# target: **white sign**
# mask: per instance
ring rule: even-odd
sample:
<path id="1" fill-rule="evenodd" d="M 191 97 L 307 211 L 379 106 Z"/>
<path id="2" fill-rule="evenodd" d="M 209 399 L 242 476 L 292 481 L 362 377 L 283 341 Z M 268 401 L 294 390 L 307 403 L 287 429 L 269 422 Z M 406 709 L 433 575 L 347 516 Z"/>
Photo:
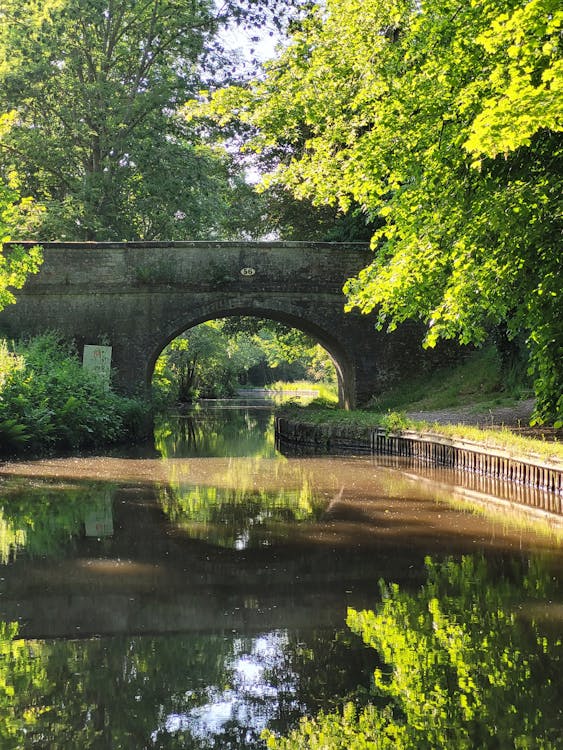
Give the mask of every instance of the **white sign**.
<path id="1" fill-rule="evenodd" d="M 112 346 L 85 345 L 83 353 L 83 365 L 84 369 L 97 373 L 102 379 L 105 384 L 109 387 L 111 366 Z"/>

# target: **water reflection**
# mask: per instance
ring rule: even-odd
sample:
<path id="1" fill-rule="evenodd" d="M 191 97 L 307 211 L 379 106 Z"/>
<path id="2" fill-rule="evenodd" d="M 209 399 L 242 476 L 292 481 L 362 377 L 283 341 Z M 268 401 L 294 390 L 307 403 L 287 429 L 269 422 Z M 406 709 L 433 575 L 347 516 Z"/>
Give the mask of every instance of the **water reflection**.
<path id="1" fill-rule="evenodd" d="M 163 424 L 155 439 L 161 458 L 88 457 L 25 462 L 0 467 L 0 746 L 8 748 L 263 748 L 262 729 L 286 733 L 302 715 L 333 709 L 349 698 L 360 708 L 368 698 L 382 703 L 400 699 L 381 687 L 377 699 L 370 691 L 374 669 L 385 662 L 384 676 L 396 668 L 416 680 L 416 660 L 428 654 L 428 673 L 405 688 L 421 706 L 435 684 L 457 684 L 452 654 L 460 656 L 487 707 L 493 700 L 470 670 L 484 680 L 494 675 L 495 702 L 528 724 L 526 694 L 538 702 L 542 666 L 546 723 L 558 721 L 556 696 L 561 687 L 560 642 L 563 606 L 559 584 L 563 555 L 557 536 L 487 519 L 435 500 L 445 486 L 418 482 L 397 464 L 387 467 L 362 457 L 285 459 L 274 451 L 269 412 L 229 412 L 224 433 L 219 412 L 179 418 L 180 430 Z M 376 610 L 379 579 L 385 580 L 383 607 L 389 616 L 376 630 L 388 636 L 377 652 L 344 626 L 347 609 Z M 456 718 L 449 707 L 429 702 L 429 709 Z M 428 555 L 444 579 L 429 579 Z M 509 663 L 530 665 L 515 674 Z M 445 700 L 461 702 L 457 688 Z M 522 698 L 514 701 L 513 679 Z M 498 720 L 480 708 L 487 721 Z M 498 677 L 504 663 L 508 678 Z"/>
<path id="2" fill-rule="evenodd" d="M 270 409 L 244 406 L 237 408 L 196 408 L 186 414 L 169 416 L 157 422 L 155 430 L 155 446 L 162 456 L 166 458 L 250 456 L 272 457 L 276 455 L 275 440 L 273 425 L 274 418 Z"/>
<path id="3" fill-rule="evenodd" d="M 114 485 L 106 483 L 90 484 L 80 482 L 66 483 L 58 481 L 41 481 L 32 486 L 22 478 L 14 477 L 0 483 L 1 494 L 0 513 L 0 563 L 6 564 L 24 550 L 29 557 L 65 555 L 73 540 L 84 534 L 92 537 L 110 536 L 113 532 L 112 497 L 115 489 Z"/>
<path id="4" fill-rule="evenodd" d="M 194 484 L 182 480 L 182 472 L 173 468 L 169 484 L 160 488 L 159 502 L 172 523 L 193 538 L 205 540 L 213 544 L 240 550 L 270 545 L 274 538 L 288 538 L 296 529 L 296 524 L 320 521 L 329 502 L 324 494 L 314 491 L 310 479 L 304 471 L 295 477 L 295 486 L 283 485 L 276 489 L 262 485 L 257 479 L 262 473 L 259 459 L 247 459 L 228 464 L 222 479 L 226 486 Z"/>
<path id="5" fill-rule="evenodd" d="M 348 623 L 386 663 L 374 671 L 371 707 L 359 710 L 352 703 L 342 712 L 301 727 L 290 747 L 362 747 L 366 737 L 381 738 L 381 747 L 395 747 L 392 737 L 406 750 L 425 748 L 453 748 L 464 750 L 479 748 L 560 748 L 563 711 L 558 695 L 563 686 L 561 630 L 558 636 L 528 614 L 527 602 L 557 595 L 557 586 L 541 565 L 501 565 L 488 563 L 483 556 L 465 556 L 460 560 L 426 561 L 427 581 L 417 593 L 402 591 L 397 585 L 381 582 L 381 602 L 372 611 L 349 611 Z M 270 747 L 289 747 L 283 742 L 274 742 Z"/>
<path id="6" fill-rule="evenodd" d="M 341 628 L 335 632 L 281 629 L 254 634 L 214 633 L 56 641 L 18 639 L 16 624 L 0 623 L 0 735 L 4 749 L 35 747 L 70 748 L 262 748 L 261 731 L 287 732 L 302 715 L 335 708 L 341 701 L 352 700 L 357 711 L 368 701 L 380 706 L 394 705 L 398 711 L 370 715 L 374 730 L 399 731 L 405 739 L 405 747 L 512 747 L 511 739 L 521 738 L 520 746 L 555 748 L 563 716 L 559 698 L 563 683 L 561 637 L 538 618 L 529 616 L 529 604 L 557 596 L 557 586 L 542 564 L 487 563 L 481 555 L 437 563 L 427 559 L 428 579 L 418 592 L 403 591 L 391 584 L 382 585 L 383 603 L 372 603 L 376 612 L 350 613 L 349 623 L 372 648 L 362 648 L 356 635 Z"/>
<path id="7" fill-rule="evenodd" d="M 263 746 L 258 737 L 264 727 L 283 728 L 295 723 L 302 713 L 333 705 L 333 684 L 318 668 L 316 656 L 323 662 L 328 633 L 317 632 L 293 633 L 283 630 L 251 636 L 221 634 L 72 641 L 19 641 L 15 625 L 2 623 L 0 627 L 0 736 L 3 750 L 28 747 L 71 748 L 237 748 Z M 333 669 L 351 675 L 340 682 L 345 694 L 355 694 L 357 669 L 369 673 L 376 662 L 353 634 L 341 632 L 330 651 Z"/>

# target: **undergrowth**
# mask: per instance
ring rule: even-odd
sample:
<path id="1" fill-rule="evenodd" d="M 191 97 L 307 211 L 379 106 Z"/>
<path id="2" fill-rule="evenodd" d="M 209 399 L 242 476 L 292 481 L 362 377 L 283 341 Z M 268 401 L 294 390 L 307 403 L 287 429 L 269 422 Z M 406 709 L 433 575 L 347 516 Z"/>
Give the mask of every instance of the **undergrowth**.
<path id="1" fill-rule="evenodd" d="M 47 453 L 62 449 L 75 449 L 105 445 L 140 435 L 146 427 L 149 411 L 148 405 L 142 400 L 120 396 L 107 387 L 97 374 L 84 370 L 73 346 L 64 342 L 52 332 L 14 345 L 0 339 L 0 454 L 35 453 Z"/>

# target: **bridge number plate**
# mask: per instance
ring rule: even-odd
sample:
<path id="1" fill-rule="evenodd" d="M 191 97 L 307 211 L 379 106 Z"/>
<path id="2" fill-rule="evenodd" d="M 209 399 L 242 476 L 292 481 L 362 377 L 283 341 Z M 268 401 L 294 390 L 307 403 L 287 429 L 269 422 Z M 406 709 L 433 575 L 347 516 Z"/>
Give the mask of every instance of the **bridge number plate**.
<path id="1" fill-rule="evenodd" d="M 242 276 L 251 276 L 255 275 L 256 271 L 253 267 L 243 267 L 240 272 Z"/>

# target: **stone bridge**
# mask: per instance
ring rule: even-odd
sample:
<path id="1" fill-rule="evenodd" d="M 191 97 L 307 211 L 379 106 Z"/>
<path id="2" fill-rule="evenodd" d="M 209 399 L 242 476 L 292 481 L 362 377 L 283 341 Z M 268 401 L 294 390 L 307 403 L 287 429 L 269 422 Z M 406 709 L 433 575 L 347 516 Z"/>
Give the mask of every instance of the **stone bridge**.
<path id="1" fill-rule="evenodd" d="M 84 344 L 111 344 L 116 387 L 123 392 L 142 392 L 148 389 L 157 357 L 171 340 L 195 325 L 211 319 L 245 315 L 276 320 L 312 335 L 331 354 L 337 370 L 341 405 L 348 408 L 362 404 L 388 384 L 400 380 L 405 373 L 428 366 L 429 360 L 419 347 L 420 338 L 413 326 L 405 326 L 391 334 L 375 331 L 372 317 L 344 311 L 343 282 L 370 262 L 369 248 L 364 243 L 254 242 L 110 242 L 104 243 L 43 243 L 44 262 L 39 273 L 29 278 L 22 290 L 17 293 L 17 303 L 0 312 L 0 333 L 9 337 L 32 335 L 51 329 L 75 340 L 80 352 Z"/>

